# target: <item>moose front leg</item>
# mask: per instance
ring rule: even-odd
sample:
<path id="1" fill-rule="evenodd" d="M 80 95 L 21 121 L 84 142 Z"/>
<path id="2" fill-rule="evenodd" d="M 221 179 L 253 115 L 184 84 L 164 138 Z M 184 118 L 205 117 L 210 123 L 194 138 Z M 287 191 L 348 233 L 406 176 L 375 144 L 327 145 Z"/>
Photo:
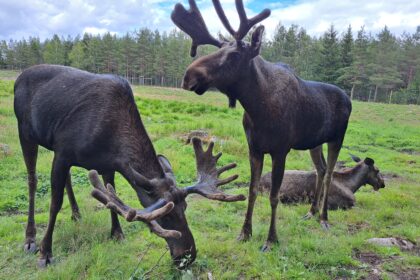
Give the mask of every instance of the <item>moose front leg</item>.
<path id="1" fill-rule="evenodd" d="M 254 206 L 257 195 L 257 190 L 261 175 L 263 166 L 264 155 L 258 152 L 250 151 L 251 178 L 249 189 L 249 194 L 247 211 L 244 223 L 240 234 L 237 239 L 240 241 L 247 241 L 252 235 L 252 219 Z"/>
<path id="2" fill-rule="evenodd" d="M 110 210 L 111 216 L 111 220 L 112 224 L 111 229 L 111 237 L 115 239 L 116 240 L 122 240 L 125 238 L 119 222 L 118 215 L 112 210 Z M 115 173 L 108 173 L 110 174 L 105 174 L 102 176 L 104 181 L 105 185 L 110 184 L 115 188 L 115 184 L 114 181 L 115 177 Z"/>
<path id="3" fill-rule="evenodd" d="M 326 230 L 330 228 L 328 221 L 328 195 L 331 182 L 332 178 L 333 171 L 342 145 L 342 140 L 337 142 L 328 143 L 328 151 L 327 164 L 326 173 L 323 182 L 322 194 L 322 198 L 320 206 L 320 219 L 321 227 Z"/>
<path id="4" fill-rule="evenodd" d="M 279 200 L 278 196 L 284 174 L 286 156 L 287 154 L 276 156 L 272 156 L 272 185 L 270 193 L 271 217 L 270 226 L 267 241 L 260 250 L 264 252 L 271 250 L 272 245 L 278 242 L 276 227 L 276 212 Z"/>
<path id="5" fill-rule="evenodd" d="M 50 215 L 47 229 L 44 237 L 40 245 L 40 258 L 38 262 L 38 267 L 45 267 L 52 262 L 52 241 L 54 228 L 58 212 L 59 212 L 62 206 L 64 193 L 65 184 L 67 179 L 70 167 L 68 164 L 58 157 L 54 156 L 53 165 L 51 175 L 51 196 Z"/>

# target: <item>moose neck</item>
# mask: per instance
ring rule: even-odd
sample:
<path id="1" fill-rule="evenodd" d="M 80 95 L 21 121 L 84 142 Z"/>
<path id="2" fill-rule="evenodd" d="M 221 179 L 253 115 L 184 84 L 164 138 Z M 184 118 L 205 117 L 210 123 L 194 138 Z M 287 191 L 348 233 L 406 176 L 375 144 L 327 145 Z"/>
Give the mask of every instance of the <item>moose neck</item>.
<path id="1" fill-rule="evenodd" d="M 358 165 L 345 171 L 339 171 L 334 173 L 334 179 L 340 180 L 346 188 L 347 188 L 354 193 L 358 191 L 360 187 L 366 184 L 366 178 L 367 172 L 366 167 L 365 169 L 363 165 L 358 164 Z"/>
<path id="2" fill-rule="evenodd" d="M 220 90 L 230 97 L 238 100 L 252 120 L 256 122 L 271 117 L 272 110 L 268 110 L 269 103 L 270 105 L 273 92 L 272 84 L 275 74 L 269 69 L 273 67 L 272 63 L 266 62 L 262 57 L 258 56 L 251 60 L 241 76 L 238 80 L 238 82 L 224 89 Z M 278 98 L 275 102 L 282 102 Z"/>
<path id="3" fill-rule="evenodd" d="M 127 159 L 129 159 L 130 166 L 135 170 L 150 179 L 160 177 L 162 177 L 164 173 L 162 168 L 159 162 L 154 148 L 152 143 L 142 122 L 137 108 L 133 108 L 133 110 L 130 115 L 131 115 L 131 122 L 133 122 L 129 127 L 135 127 L 135 130 L 125 130 L 125 138 L 128 139 L 123 151 Z"/>

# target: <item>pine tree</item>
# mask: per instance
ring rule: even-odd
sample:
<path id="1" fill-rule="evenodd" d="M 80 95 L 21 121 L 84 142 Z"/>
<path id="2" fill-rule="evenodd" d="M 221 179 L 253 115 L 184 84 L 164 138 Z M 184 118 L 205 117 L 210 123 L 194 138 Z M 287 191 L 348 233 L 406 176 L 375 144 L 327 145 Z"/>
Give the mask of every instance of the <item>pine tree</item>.
<path id="1" fill-rule="evenodd" d="M 268 47 L 266 52 L 267 56 L 266 58 L 271 61 L 283 61 L 284 55 L 284 49 L 286 38 L 287 29 L 280 23 L 276 26 L 275 32 L 273 38 L 269 47 L 272 51 L 268 51 Z"/>
<path id="2" fill-rule="evenodd" d="M 337 32 L 332 24 L 323 37 L 322 40 L 321 58 L 322 58 L 320 66 L 320 71 L 323 82 L 332 83 L 332 84 L 336 83 L 338 76 L 339 76 L 338 71 L 341 65 L 340 60 L 340 51 L 338 41 Z"/>
<path id="3" fill-rule="evenodd" d="M 40 39 L 37 37 L 30 37 L 29 40 L 29 46 L 30 50 L 29 57 L 29 65 L 27 66 L 39 64 L 43 63 L 42 50 Z"/>
<path id="4" fill-rule="evenodd" d="M 44 45 L 43 57 L 45 62 L 51 64 L 55 64 L 64 65 L 66 60 L 65 53 L 65 48 L 61 41 L 59 37 L 55 34 L 51 40 L 46 40 L 45 44 Z"/>
<path id="5" fill-rule="evenodd" d="M 85 60 L 86 62 L 86 57 L 84 52 L 83 43 L 84 42 L 79 41 L 73 45 L 73 47 L 69 54 L 69 57 L 70 65 L 77 68 L 81 69 L 85 69 L 86 65 Z"/>
<path id="6" fill-rule="evenodd" d="M 5 40 L 1 40 L 3 41 L 0 41 L 0 69 L 5 69 L 7 65 L 6 56 L 7 58 L 7 51 L 8 49 L 7 44 Z"/>
<path id="7" fill-rule="evenodd" d="M 402 84 L 401 74 L 398 71 L 397 67 L 398 55 L 398 47 L 396 39 L 390 32 L 386 25 L 383 30 L 377 35 L 378 39 L 371 48 L 371 53 L 373 60 L 368 66 L 370 73 L 369 79 L 375 87 L 374 101 L 378 101 L 378 94 L 380 89 L 385 89 L 385 95 L 382 99 L 382 101 L 388 101 L 388 95 L 391 95 L 396 85 Z"/>
<path id="8" fill-rule="evenodd" d="M 353 60 L 353 38 L 351 25 L 350 24 L 341 42 L 341 59 L 342 67 L 348 67 L 352 64 Z"/>

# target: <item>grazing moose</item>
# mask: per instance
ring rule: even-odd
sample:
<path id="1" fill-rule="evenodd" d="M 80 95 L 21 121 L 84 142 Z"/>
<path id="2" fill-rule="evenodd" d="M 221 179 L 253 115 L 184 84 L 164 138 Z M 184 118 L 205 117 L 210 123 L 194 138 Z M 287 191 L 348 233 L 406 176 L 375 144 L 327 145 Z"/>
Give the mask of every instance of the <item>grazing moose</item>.
<path id="1" fill-rule="evenodd" d="M 342 170 L 333 172 L 333 177 L 328 195 L 328 210 L 334 210 L 339 208 L 344 209 L 348 209 L 354 206 L 356 200 L 354 195 L 363 185 L 368 184 L 372 186 L 375 191 L 385 187 L 384 179 L 376 166 L 374 166 L 374 160 L 369 158 L 362 161 L 357 156 L 352 156 L 353 160 L 357 162 L 356 166 Z M 279 194 L 279 198 L 282 203 L 295 203 L 312 201 L 314 197 L 316 185 L 316 171 L 309 171 L 286 170 L 283 179 Z M 271 171 L 262 177 L 259 186 L 259 191 L 264 192 L 269 192 L 271 188 Z"/>
<path id="2" fill-rule="evenodd" d="M 272 158 L 272 186 L 270 194 L 270 200 L 272 212 L 268 237 L 262 251 L 269 250 L 272 244 L 277 241 L 276 226 L 276 211 L 278 203 L 278 194 L 284 171 L 286 156 L 291 149 L 304 150 L 309 149 L 317 171 L 317 184 L 315 198 L 310 210 L 305 217 L 310 218 L 320 210 L 320 222 L 324 229 L 328 229 L 327 198 L 333 170 L 345 135 L 351 110 L 351 103 L 345 92 L 333 85 L 300 79 L 284 65 L 267 62 L 259 55 L 263 37 L 264 27 L 259 25 L 253 33 L 250 44 L 242 41 L 251 28 L 269 16 L 271 11 L 267 9 L 248 20 L 242 0 L 235 0 L 236 6 L 240 19 L 239 31 L 233 30 L 218 0 L 213 0 L 214 7 L 224 26 L 235 40 L 231 42 L 216 39 L 210 35 L 202 16 L 194 0 L 189 0 L 190 9 L 186 10 L 182 4 L 177 4 L 172 13 L 172 19 L 175 24 L 192 38 L 191 56 L 195 56 L 197 47 L 204 44 L 209 44 L 218 47 L 218 51 L 195 60 L 187 69 L 183 79 L 183 88 L 201 95 L 213 86 L 228 96 L 230 106 L 234 106 L 237 99 L 245 109 L 243 124 L 248 142 L 251 171 L 248 208 L 239 240 L 248 240 L 252 234 L 252 215 L 263 164 L 264 154 L 270 154 Z M 328 143 L 328 157 L 326 163 L 322 151 L 322 143 Z M 322 192 L 322 203 L 318 206 Z"/>
<path id="3" fill-rule="evenodd" d="M 198 181 L 196 185 L 182 189 L 177 188 L 175 178 L 169 161 L 163 156 L 157 155 L 144 127 L 137 109 L 131 89 L 127 81 L 111 75 L 98 75 L 68 67 L 51 65 L 38 65 L 25 70 L 16 80 L 14 106 L 17 118 L 20 141 L 28 173 L 29 197 L 29 211 L 26 232 L 25 251 L 36 252 L 36 231 L 34 217 L 34 201 L 37 182 L 36 175 L 36 164 L 38 144 L 54 152 L 54 157 L 51 174 L 51 199 L 49 223 L 44 237 L 40 245 L 40 266 L 47 266 L 52 260 L 52 237 L 57 215 L 62 206 L 64 190 L 66 188 L 73 210 L 77 209 L 70 181 L 70 167 L 75 166 L 96 170 L 102 175 L 107 187 L 101 184 L 96 171 L 91 171 L 90 179 L 95 188 L 92 195 L 111 209 L 112 226 L 111 235 L 116 238 L 124 237 L 116 213 L 124 216 L 127 221 L 143 221 L 158 235 L 166 239 L 175 264 L 187 263 L 182 258 L 187 257 L 190 263 L 196 258 L 195 244 L 184 213 L 187 206 L 185 199 L 188 194 L 197 193 L 211 199 L 223 201 L 245 200 L 244 195 L 226 195 L 216 187 L 236 180 L 237 174 L 222 180 L 218 179 L 220 174 L 237 166 L 233 163 L 217 169 L 216 164 L 221 154 L 212 156 L 213 145 L 211 142 L 207 151 L 203 151 L 201 141 L 193 138 L 194 149 L 197 163 Z M 117 197 L 113 188 L 115 172 L 119 172 L 132 186 L 145 210 L 135 210 L 127 206 Z M 72 214 L 78 217 L 78 211 Z"/>

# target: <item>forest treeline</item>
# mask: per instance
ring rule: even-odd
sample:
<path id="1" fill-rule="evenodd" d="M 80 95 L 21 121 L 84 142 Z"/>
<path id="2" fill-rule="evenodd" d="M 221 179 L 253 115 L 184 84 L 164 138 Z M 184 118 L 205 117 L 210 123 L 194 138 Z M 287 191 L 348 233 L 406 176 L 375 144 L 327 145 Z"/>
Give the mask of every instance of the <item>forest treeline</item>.
<path id="1" fill-rule="evenodd" d="M 406 33 L 396 37 L 386 26 L 377 34 L 373 35 L 361 27 L 354 35 L 351 27 L 340 33 L 332 24 L 322 36 L 316 37 L 308 35 L 305 29 L 296 25 L 285 27 L 279 23 L 272 38 L 265 38 L 262 55 L 267 61 L 288 63 L 299 76 L 305 79 L 320 81 L 336 84 L 346 90 L 352 98 L 365 101 L 410 104 L 420 104 L 420 25 L 414 34 Z M 137 31 L 118 36 L 108 33 L 101 35 L 85 34 L 81 36 L 64 38 L 57 35 L 43 41 L 36 37 L 18 40 L 0 41 L 0 68 L 20 70 L 35 64 L 46 63 L 68 65 L 96 73 L 114 73 L 124 77 L 134 84 L 140 84 L 179 87 L 185 69 L 192 61 L 189 55 L 191 39 L 182 32 L 175 30 L 168 33 L 142 28 Z M 215 49 L 209 46 L 199 48 L 199 55 L 210 53 Z"/>

